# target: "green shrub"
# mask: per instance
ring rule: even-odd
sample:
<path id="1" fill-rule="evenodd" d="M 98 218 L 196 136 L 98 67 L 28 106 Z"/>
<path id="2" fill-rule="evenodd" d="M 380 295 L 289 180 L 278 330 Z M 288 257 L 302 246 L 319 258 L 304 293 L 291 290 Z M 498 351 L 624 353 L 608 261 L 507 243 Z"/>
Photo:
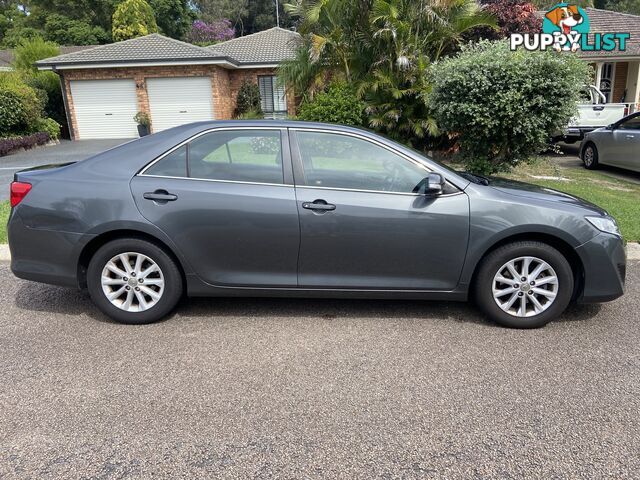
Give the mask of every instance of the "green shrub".
<path id="1" fill-rule="evenodd" d="M 4 137 L 9 135 L 13 132 L 24 129 L 25 125 L 25 115 L 21 97 L 15 92 L 5 89 L 0 89 L 0 137 Z"/>
<path id="2" fill-rule="evenodd" d="M 151 125 L 151 119 L 149 115 L 145 112 L 138 112 L 133 118 L 136 123 L 142 126 L 150 127 Z"/>
<path id="3" fill-rule="evenodd" d="M 42 92 L 37 93 L 36 90 L 25 84 L 17 73 L 13 72 L 0 75 L 0 135 L 5 136 L 15 134 L 19 135 L 32 132 L 37 120 L 42 117 L 44 104 L 43 100 L 46 96 L 46 93 Z"/>
<path id="4" fill-rule="evenodd" d="M 35 124 L 34 129 L 37 132 L 44 132 L 48 134 L 50 139 L 55 140 L 59 139 L 61 131 L 61 127 L 59 123 L 54 120 L 50 118 L 45 118 L 43 119 L 38 119 Z"/>
<path id="5" fill-rule="evenodd" d="M 457 137 L 463 158 L 469 170 L 487 174 L 505 171 L 543 150 L 554 133 L 562 129 L 575 113 L 582 85 L 589 80 L 589 66 L 574 55 L 547 52 L 511 51 L 507 42 L 490 42 L 484 41 L 461 50 L 457 56 L 443 60 L 434 66 L 433 85 L 430 103 L 439 128 Z"/>
<path id="6" fill-rule="evenodd" d="M 60 86 L 60 81 L 58 75 L 49 71 L 41 71 L 29 75 L 24 81 L 34 89 L 46 92 L 46 102 L 44 105 L 44 113 L 46 117 L 50 117 L 60 124 L 67 124 L 64 106 L 64 102 Z"/>
<path id="7" fill-rule="evenodd" d="M 358 98 L 354 90 L 346 84 L 334 84 L 329 86 L 327 90 L 316 95 L 312 100 L 304 102 L 301 106 L 297 117 L 301 120 L 359 126 L 363 124 L 363 120 L 364 104 Z"/>
<path id="8" fill-rule="evenodd" d="M 234 114 L 235 118 L 250 119 L 265 118 L 261 108 L 261 100 L 260 91 L 258 85 L 245 79 L 241 85 L 237 94 L 236 107 Z"/>
<path id="9" fill-rule="evenodd" d="M 37 67 L 33 64 L 38 60 L 59 55 L 61 51 L 56 43 L 46 41 L 39 37 L 23 39 L 15 49 L 13 65 L 18 70 L 35 73 L 37 72 Z"/>

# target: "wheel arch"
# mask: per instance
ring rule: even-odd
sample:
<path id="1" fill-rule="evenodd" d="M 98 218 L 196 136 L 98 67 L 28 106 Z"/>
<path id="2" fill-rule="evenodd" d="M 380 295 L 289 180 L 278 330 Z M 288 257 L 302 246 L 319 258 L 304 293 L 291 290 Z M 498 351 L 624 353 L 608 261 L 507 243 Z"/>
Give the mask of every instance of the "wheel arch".
<path id="1" fill-rule="evenodd" d="M 111 241 L 124 238 L 133 238 L 147 241 L 159 247 L 169 255 L 176 264 L 181 275 L 184 287 L 186 287 L 186 275 L 184 265 L 172 249 L 165 242 L 153 235 L 139 230 L 131 229 L 120 229 L 105 232 L 96 236 L 84 246 L 78 258 L 77 273 L 78 284 L 79 288 L 84 289 L 88 286 L 86 279 L 88 266 L 90 261 L 93 256 L 102 246 Z"/>
<path id="2" fill-rule="evenodd" d="M 572 295 L 572 300 L 578 298 L 584 286 L 584 266 L 580 257 L 570 243 L 558 236 L 549 233 L 535 232 L 518 233 L 507 236 L 498 240 L 485 249 L 485 250 L 479 257 L 474 267 L 472 275 L 469 284 L 472 290 L 475 284 L 478 273 L 484 259 L 488 254 L 501 247 L 508 244 L 520 241 L 537 241 L 549 245 L 562 253 L 568 261 L 572 270 L 574 277 L 574 291 Z"/>

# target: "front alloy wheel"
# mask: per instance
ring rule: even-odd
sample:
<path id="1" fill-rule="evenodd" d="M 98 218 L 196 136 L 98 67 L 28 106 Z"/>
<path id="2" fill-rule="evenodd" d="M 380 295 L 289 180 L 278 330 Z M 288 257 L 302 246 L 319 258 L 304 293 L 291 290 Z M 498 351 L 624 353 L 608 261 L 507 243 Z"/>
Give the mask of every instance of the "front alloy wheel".
<path id="1" fill-rule="evenodd" d="M 520 241 L 501 246 L 488 254 L 479 266 L 474 285 L 475 298 L 480 308 L 494 321 L 504 326 L 516 328 L 534 328 L 542 326 L 561 315 L 568 305 L 573 294 L 574 284 L 574 274 L 566 257 L 558 250 L 550 245 L 537 241 Z"/>
<path id="2" fill-rule="evenodd" d="M 586 169 L 596 169 L 598 166 L 598 153 L 596 148 L 593 143 L 589 143 L 585 148 L 583 152 L 582 159 Z"/>
<path id="3" fill-rule="evenodd" d="M 516 317 L 528 317 L 537 315 L 548 309 L 554 302 L 558 292 L 558 278 L 554 269 L 545 261 L 535 257 L 525 256 L 508 261 L 498 270 L 493 280 L 493 296 L 496 303 L 503 311 Z"/>

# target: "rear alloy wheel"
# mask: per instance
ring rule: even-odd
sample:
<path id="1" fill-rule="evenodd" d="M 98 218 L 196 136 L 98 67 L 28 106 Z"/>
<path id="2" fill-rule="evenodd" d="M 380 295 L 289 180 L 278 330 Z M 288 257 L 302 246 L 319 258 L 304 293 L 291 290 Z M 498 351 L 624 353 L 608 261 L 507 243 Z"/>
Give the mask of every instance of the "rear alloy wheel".
<path id="1" fill-rule="evenodd" d="M 567 260 L 559 251 L 546 244 L 538 242 L 519 242 L 503 246 L 492 252 L 485 258 L 479 270 L 475 287 L 478 304 L 491 319 L 504 326 L 518 328 L 534 328 L 542 326 L 559 316 L 566 308 L 572 296 L 574 284 L 573 273 Z"/>
<path id="2" fill-rule="evenodd" d="M 176 264 L 166 252 L 154 244 L 141 239 L 120 239 L 106 244 L 98 250 L 91 260 L 87 273 L 87 283 L 89 292 L 95 304 L 108 316 L 121 323 L 134 324 L 150 323 L 161 319 L 175 307 L 182 293 L 182 279 Z"/>
<path id="3" fill-rule="evenodd" d="M 582 159 L 586 169 L 598 169 L 598 152 L 596 146 L 592 143 L 590 143 L 585 146 L 582 156 Z"/>

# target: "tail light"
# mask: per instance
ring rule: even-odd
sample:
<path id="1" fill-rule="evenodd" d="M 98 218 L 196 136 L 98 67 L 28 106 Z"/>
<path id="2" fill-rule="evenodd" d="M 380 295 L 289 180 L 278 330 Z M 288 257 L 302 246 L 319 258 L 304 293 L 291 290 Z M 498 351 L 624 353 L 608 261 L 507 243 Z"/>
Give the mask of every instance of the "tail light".
<path id="1" fill-rule="evenodd" d="M 624 109 L 624 116 L 627 116 L 629 113 L 629 106 L 626 106 Z"/>
<path id="2" fill-rule="evenodd" d="M 10 201 L 11 207 L 17 206 L 25 197 L 31 189 L 32 187 L 31 183 L 17 182 L 15 181 L 11 183 L 10 190 Z"/>

